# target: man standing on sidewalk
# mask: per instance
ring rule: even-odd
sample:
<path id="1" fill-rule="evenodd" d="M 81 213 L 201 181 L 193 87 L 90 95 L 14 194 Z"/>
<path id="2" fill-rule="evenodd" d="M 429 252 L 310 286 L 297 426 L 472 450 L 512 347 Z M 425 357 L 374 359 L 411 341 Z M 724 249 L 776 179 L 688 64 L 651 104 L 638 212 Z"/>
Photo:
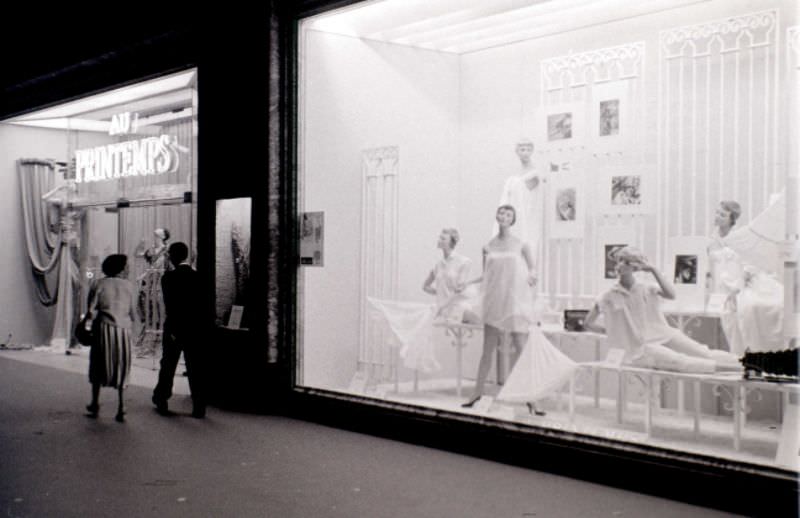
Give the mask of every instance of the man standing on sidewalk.
<path id="1" fill-rule="evenodd" d="M 158 382 L 153 393 L 152 400 L 160 414 L 169 415 L 168 400 L 172 396 L 173 381 L 178 361 L 182 351 L 185 357 L 189 385 L 193 403 L 192 417 L 205 418 L 206 408 L 205 379 L 206 361 L 198 331 L 197 319 L 200 314 L 199 303 L 200 299 L 198 274 L 188 262 L 189 251 L 187 245 L 181 241 L 171 244 L 168 250 L 169 260 L 176 268 L 165 273 L 161 280 L 166 316 L 163 333 L 162 352 Z"/>

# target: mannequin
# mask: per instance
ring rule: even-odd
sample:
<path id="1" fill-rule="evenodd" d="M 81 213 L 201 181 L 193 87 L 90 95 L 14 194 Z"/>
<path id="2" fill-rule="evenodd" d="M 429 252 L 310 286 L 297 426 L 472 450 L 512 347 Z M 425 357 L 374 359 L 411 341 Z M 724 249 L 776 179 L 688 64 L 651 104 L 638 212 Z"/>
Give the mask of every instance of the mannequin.
<path id="1" fill-rule="evenodd" d="M 161 286 L 161 278 L 166 270 L 172 269 L 169 263 L 167 251 L 168 247 L 167 243 L 170 238 L 170 231 L 165 228 L 158 228 L 153 231 L 154 239 L 154 245 L 144 251 L 144 241 L 140 242 L 135 253 L 137 257 L 144 257 L 147 263 L 147 267 L 137 280 L 139 287 L 138 308 L 142 326 L 136 345 L 139 350 L 137 354 L 143 356 L 151 353 L 155 354 L 155 345 L 159 343 L 165 316 Z"/>
<path id="2" fill-rule="evenodd" d="M 533 262 L 533 271 L 538 273 L 538 266 L 543 228 L 543 219 L 544 201 L 542 180 L 532 161 L 532 157 L 535 147 L 531 140 L 523 137 L 518 140 L 514 149 L 521 164 L 516 174 L 506 179 L 498 206 L 509 205 L 515 208 L 516 220 L 510 233 L 529 246 L 530 257 Z M 498 373 L 498 382 L 503 383 L 502 373 L 510 371 L 504 364 L 502 355 L 498 347 L 497 360 L 499 366 Z M 493 235 L 497 235 L 500 229 L 496 223 L 493 228 Z M 536 289 L 532 289 L 531 294 L 534 304 L 536 297 Z"/>
<path id="3" fill-rule="evenodd" d="M 543 218 L 543 192 L 542 181 L 531 159 L 534 151 L 534 144 L 530 139 L 522 138 L 517 142 L 515 150 L 520 162 L 520 166 L 518 172 L 506 180 L 498 205 L 512 205 L 516 211 L 517 220 L 511 233 L 528 244 L 534 263 L 538 261 L 541 243 Z M 493 234 L 497 234 L 498 228 L 495 223 Z"/>
<path id="4" fill-rule="evenodd" d="M 712 292 L 723 294 L 725 298 L 721 313 L 721 323 L 731 351 L 739 356 L 744 355 L 746 350 L 763 352 L 782 349 L 783 336 L 783 286 L 775 278 L 759 268 L 745 261 L 729 240 L 730 235 L 741 213 L 741 207 L 737 201 L 721 201 L 715 215 L 716 235 L 712 236 L 708 250 L 711 266 Z M 768 248 L 767 244 L 760 248 Z"/>

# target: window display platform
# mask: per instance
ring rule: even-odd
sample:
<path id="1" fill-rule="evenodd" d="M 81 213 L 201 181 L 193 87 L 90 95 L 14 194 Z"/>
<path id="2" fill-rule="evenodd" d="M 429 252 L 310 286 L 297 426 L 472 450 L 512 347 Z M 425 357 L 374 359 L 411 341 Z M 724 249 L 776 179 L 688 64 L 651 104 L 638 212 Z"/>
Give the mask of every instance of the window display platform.
<path id="1" fill-rule="evenodd" d="M 652 398 L 649 406 L 638 390 L 630 389 L 626 391 L 627 400 L 623 421 L 618 420 L 620 406 L 617 399 L 605 397 L 595 398 L 594 394 L 574 394 L 571 398 L 568 388 L 536 404 L 546 412 L 545 416 L 532 415 L 525 403 L 507 403 L 490 400 L 487 408 L 461 408 L 464 398 L 456 395 L 457 380 L 452 378 L 418 380 L 416 391 L 413 382 L 379 384 L 362 395 L 389 401 L 467 415 L 582 434 L 602 438 L 642 444 L 673 450 L 720 457 L 743 462 L 769 466 L 774 465 L 781 434 L 781 423 L 773 420 L 737 421 L 728 416 L 702 414 L 702 426 L 696 427 L 696 414 L 672 408 L 659 408 L 654 412 L 652 402 L 658 398 Z M 473 380 L 463 380 L 463 389 L 472 389 Z M 495 385 L 490 393 L 496 393 L 501 388 Z"/>

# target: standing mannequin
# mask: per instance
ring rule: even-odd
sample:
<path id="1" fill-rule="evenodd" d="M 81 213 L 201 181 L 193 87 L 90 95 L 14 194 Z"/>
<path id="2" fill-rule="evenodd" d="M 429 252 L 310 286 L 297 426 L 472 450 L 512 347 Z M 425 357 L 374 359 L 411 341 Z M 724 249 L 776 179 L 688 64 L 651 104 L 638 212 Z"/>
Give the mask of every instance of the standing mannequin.
<path id="1" fill-rule="evenodd" d="M 534 262 L 538 262 L 542 236 L 543 210 L 543 191 L 541 179 L 531 159 L 535 147 L 531 140 L 523 138 L 516 143 L 516 153 L 520 161 L 520 167 L 518 173 L 508 178 L 504 185 L 500 200 L 499 205 L 511 205 L 516 209 L 517 219 L 511 233 L 528 245 Z M 498 228 L 495 224 L 493 234 L 497 234 Z"/>
<path id="2" fill-rule="evenodd" d="M 531 159 L 534 151 L 534 144 L 530 139 L 522 138 L 516 143 L 515 151 L 520 161 L 518 173 L 506 179 L 498 205 L 509 205 L 515 208 L 516 216 L 516 221 L 510 232 L 528 246 L 533 264 L 533 271 L 538 272 L 538 265 L 543 229 L 543 209 L 544 203 L 542 182 Z M 497 354 L 498 367 L 498 382 L 503 384 L 502 373 L 510 371 L 504 364 L 501 352 L 499 347 Z M 496 223 L 493 228 L 493 235 L 497 234 L 499 229 Z M 536 289 L 531 290 L 534 301 L 536 297 Z"/>

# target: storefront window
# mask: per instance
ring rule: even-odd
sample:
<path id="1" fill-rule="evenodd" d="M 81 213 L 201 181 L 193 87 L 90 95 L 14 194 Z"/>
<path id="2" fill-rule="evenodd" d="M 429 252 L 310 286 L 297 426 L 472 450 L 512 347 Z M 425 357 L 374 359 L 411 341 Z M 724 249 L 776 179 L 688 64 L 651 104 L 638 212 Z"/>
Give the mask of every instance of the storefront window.
<path id="1" fill-rule="evenodd" d="M 793 128 L 784 106 L 794 106 L 797 81 L 797 11 L 793 1 L 746 2 L 680 0 L 632 5 L 623 1 L 471 2 L 384 2 L 365 2 L 303 20 L 299 33 L 298 211 L 300 251 L 298 272 L 297 385 L 423 408 L 496 422 L 503 421 L 736 461 L 797 469 L 797 398 L 796 308 L 784 306 L 784 292 L 795 289 L 780 253 L 789 227 L 786 209 L 796 203 L 796 163 L 785 163 Z"/>
<path id="2" fill-rule="evenodd" d="M 164 315 L 159 279 L 168 266 L 166 248 L 175 241 L 187 242 L 194 258 L 196 249 L 197 113 L 196 71 L 188 70 L 19 116 L 1 122 L 3 150 L 13 153 L 25 209 L 23 216 L 32 264 L 41 266 L 40 282 L 45 292 L 57 294 L 58 314 L 52 328 L 39 331 L 50 346 L 67 348 L 75 344 L 70 324 L 84 310 L 90 284 L 99 276 L 102 260 L 113 252 L 129 256 L 129 278 L 139 287 L 138 306 L 140 320 L 134 329 L 136 357 L 153 357 L 161 338 Z M 68 242 L 67 252 L 54 262 L 62 266 L 48 270 L 52 253 L 45 243 Z"/>

